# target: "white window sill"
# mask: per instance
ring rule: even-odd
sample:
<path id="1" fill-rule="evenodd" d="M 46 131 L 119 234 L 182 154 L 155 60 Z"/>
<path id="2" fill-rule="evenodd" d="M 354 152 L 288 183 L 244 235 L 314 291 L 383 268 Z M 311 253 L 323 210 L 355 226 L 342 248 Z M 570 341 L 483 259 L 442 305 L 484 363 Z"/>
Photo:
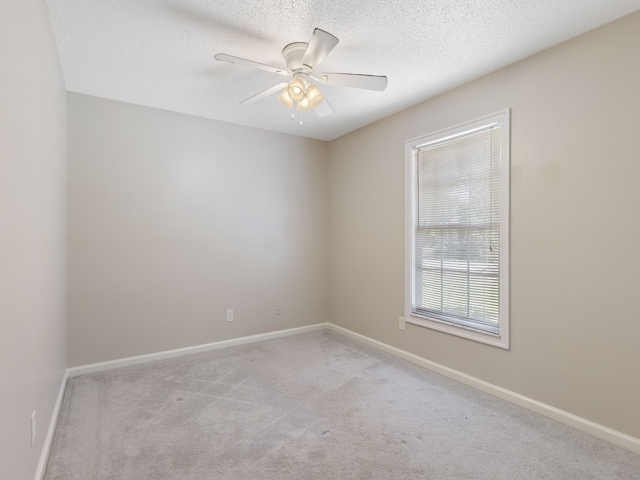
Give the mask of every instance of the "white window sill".
<path id="1" fill-rule="evenodd" d="M 441 321 L 421 317 L 417 317 L 413 315 L 406 315 L 404 320 L 408 323 L 435 330 L 460 337 L 508 350 L 509 350 L 509 339 L 504 335 L 497 335 L 487 332 L 483 332 L 467 327 L 455 325 Z"/>

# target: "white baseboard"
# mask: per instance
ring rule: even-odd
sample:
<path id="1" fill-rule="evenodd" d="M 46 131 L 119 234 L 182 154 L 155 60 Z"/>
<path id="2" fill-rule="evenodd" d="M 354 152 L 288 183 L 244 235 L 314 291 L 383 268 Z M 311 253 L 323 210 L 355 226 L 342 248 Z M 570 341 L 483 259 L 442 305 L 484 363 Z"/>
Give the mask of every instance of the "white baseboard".
<path id="1" fill-rule="evenodd" d="M 58 395 L 55 403 L 46 437 L 45 438 L 37 469 L 36 471 L 35 480 L 42 480 L 44 476 L 48 458 L 51 447 L 52 446 L 53 438 L 65 391 L 68 375 L 68 368 L 64 373 L 59 389 Z"/>
<path id="2" fill-rule="evenodd" d="M 104 371 L 127 366 L 198 353 L 229 347 L 259 342 L 304 333 L 320 330 L 329 328 L 327 323 L 322 323 L 313 325 L 282 330 L 266 333 L 226 340 L 200 345 L 155 353 L 124 358 L 115 360 L 91 364 L 75 367 L 68 369 L 68 374 L 69 378 L 90 373 Z"/>
<path id="3" fill-rule="evenodd" d="M 509 390 L 492 384 L 474 377 L 373 339 L 336 325 L 330 323 L 326 326 L 331 330 L 345 335 L 434 372 L 527 409 L 535 412 L 582 431 L 613 444 L 640 454 L 640 439 L 631 436 L 546 404 Z"/>

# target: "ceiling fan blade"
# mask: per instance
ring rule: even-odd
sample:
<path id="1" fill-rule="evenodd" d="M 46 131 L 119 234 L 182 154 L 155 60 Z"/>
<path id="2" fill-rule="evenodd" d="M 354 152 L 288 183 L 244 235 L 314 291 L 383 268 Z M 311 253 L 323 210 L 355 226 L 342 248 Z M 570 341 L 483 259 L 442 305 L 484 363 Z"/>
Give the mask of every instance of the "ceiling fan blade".
<path id="1" fill-rule="evenodd" d="M 263 70 L 280 75 L 286 76 L 291 75 L 289 71 L 285 69 L 284 70 L 273 66 L 260 63 L 250 60 L 226 54 L 220 53 L 214 56 L 215 60 L 223 61 L 234 64 L 237 64 L 245 66 Z"/>
<path id="2" fill-rule="evenodd" d="M 317 28 L 314 31 L 302 58 L 302 64 L 313 70 L 320 64 L 331 50 L 336 46 L 339 41 L 336 37 L 329 33 Z"/>
<path id="3" fill-rule="evenodd" d="M 358 74 L 334 73 L 323 73 L 317 78 L 320 82 L 331 85 L 343 86 L 357 88 L 379 91 L 385 90 L 388 81 L 386 76 L 382 76 Z"/>
<path id="4" fill-rule="evenodd" d="M 314 109 L 319 118 L 325 117 L 329 115 L 334 111 L 333 109 L 325 97 L 323 101 L 318 105 L 314 108 Z"/>
<path id="5" fill-rule="evenodd" d="M 288 84 L 287 82 L 283 82 L 270 88 L 263 91 L 253 96 L 248 98 L 240 103 L 242 105 L 252 105 L 266 98 L 271 95 L 280 91 L 284 89 Z"/>

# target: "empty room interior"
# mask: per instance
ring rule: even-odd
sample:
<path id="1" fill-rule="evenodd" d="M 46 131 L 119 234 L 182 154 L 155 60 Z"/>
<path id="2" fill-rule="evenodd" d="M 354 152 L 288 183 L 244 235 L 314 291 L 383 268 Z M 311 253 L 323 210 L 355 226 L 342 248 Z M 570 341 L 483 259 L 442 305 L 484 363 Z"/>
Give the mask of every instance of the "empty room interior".
<path id="1" fill-rule="evenodd" d="M 636 479 L 640 478 L 640 133 L 640 0 L 496 1 L 321 2 L 172 0 L 146 1 L 1 0 L 0 5 L 0 363 L 1 379 L 0 478 L 4 480 L 147 479 Z"/>

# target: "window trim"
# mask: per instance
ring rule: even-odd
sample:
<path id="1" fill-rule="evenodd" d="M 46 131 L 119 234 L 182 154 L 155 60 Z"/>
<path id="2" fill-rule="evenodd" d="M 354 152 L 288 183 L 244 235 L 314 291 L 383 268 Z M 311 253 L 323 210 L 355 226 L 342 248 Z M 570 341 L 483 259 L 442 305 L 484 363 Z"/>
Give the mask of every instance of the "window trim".
<path id="1" fill-rule="evenodd" d="M 510 348 L 510 281 L 509 277 L 510 241 L 510 108 L 495 113 L 405 141 L 405 322 L 509 350 Z M 424 146 L 460 136 L 485 127 L 492 124 L 501 124 L 500 183 L 500 242 L 499 287 L 500 297 L 499 334 L 482 331 L 470 327 L 420 315 L 413 314 L 415 284 L 414 261 L 415 243 L 415 200 L 417 193 L 415 186 L 416 160 L 418 149 Z"/>

